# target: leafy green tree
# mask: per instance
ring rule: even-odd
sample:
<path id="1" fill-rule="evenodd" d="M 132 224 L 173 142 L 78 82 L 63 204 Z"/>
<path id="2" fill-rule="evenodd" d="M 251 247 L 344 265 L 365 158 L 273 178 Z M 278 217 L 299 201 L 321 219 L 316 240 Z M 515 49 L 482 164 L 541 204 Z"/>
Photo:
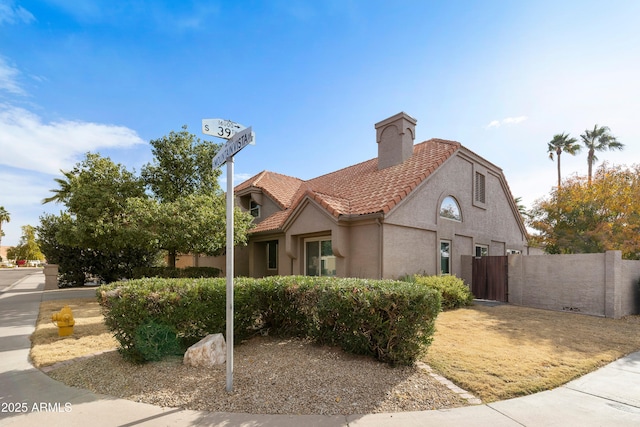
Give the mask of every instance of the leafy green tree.
<path id="1" fill-rule="evenodd" d="M 36 230 L 34 226 L 26 225 L 22 227 L 22 236 L 17 246 L 8 250 L 8 257 L 15 259 L 35 261 L 36 260 L 41 261 L 45 259 L 36 240 Z"/>
<path id="2" fill-rule="evenodd" d="M 10 213 L 3 207 L 5 206 L 0 206 L 0 247 L 2 238 L 5 234 L 2 230 L 2 223 L 5 222 L 10 222 Z"/>
<path id="3" fill-rule="evenodd" d="M 610 129 L 605 126 L 599 126 L 595 124 L 593 130 L 585 130 L 585 133 L 580 136 L 584 145 L 588 151 L 588 183 L 590 184 L 592 180 L 592 168 L 595 161 L 598 160 L 595 154 L 596 151 L 615 150 L 613 149 L 621 150 L 624 148 L 624 144 L 620 143 L 615 137 L 610 134 Z"/>
<path id="4" fill-rule="evenodd" d="M 220 146 L 208 141 L 203 141 L 187 131 L 184 125 L 181 132 L 173 131 L 167 136 L 150 142 L 153 147 L 154 162 L 144 166 L 141 175 L 154 196 L 154 200 L 141 200 L 131 201 L 131 212 L 135 212 L 138 226 L 147 230 L 151 235 L 151 239 L 157 242 L 159 248 L 167 251 L 169 267 L 175 267 L 177 253 L 188 253 L 214 255 L 222 253 L 226 239 L 226 212 L 224 195 L 218 184 L 219 170 L 212 168 L 212 161 Z M 250 214 L 236 210 L 234 217 L 235 240 L 237 244 L 246 243 L 246 233 L 251 221 Z"/>
<path id="5" fill-rule="evenodd" d="M 533 243 L 538 243 L 545 248 L 548 253 L 597 253 L 609 250 L 621 250 L 625 259 L 640 259 L 640 165 L 635 165 L 629 168 L 619 166 L 613 167 L 604 164 L 597 169 L 591 184 L 587 177 L 573 177 L 565 181 L 563 188 L 553 190 L 549 197 L 536 202 L 532 211 L 533 215 L 529 225 L 539 233 L 532 236 Z"/>
<path id="6" fill-rule="evenodd" d="M 170 253 L 194 253 L 214 256 L 223 254 L 226 244 L 226 214 L 225 201 L 223 197 L 203 194 L 193 194 L 178 198 L 173 202 L 159 202 L 153 199 L 143 199 L 135 198 L 129 199 L 129 208 L 132 215 L 132 220 L 137 223 L 139 227 L 149 233 L 148 239 L 157 242 L 160 249 L 166 250 Z M 252 217 L 236 208 L 234 212 L 234 245 L 246 244 L 247 238 L 247 231 L 251 226 Z"/>
<path id="7" fill-rule="evenodd" d="M 83 286 L 86 280 L 86 277 L 90 275 L 91 267 L 90 263 L 93 257 L 84 255 L 88 251 L 80 247 L 62 243 L 65 236 L 73 232 L 75 226 L 74 221 L 70 214 L 62 211 L 60 215 L 46 214 L 40 217 L 40 224 L 37 228 L 38 242 L 42 252 L 46 258 L 48 263 L 58 265 L 59 277 L 59 287 Z"/>
<path id="8" fill-rule="evenodd" d="M 57 255 L 47 252 L 55 249 L 52 239 L 64 250 L 65 256 L 72 254 L 82 259 L 76 259 L 76 267 L 70 262 L 67 267 L 78 270 L 68 275 L 78 282 L 84 273 L 94 275 L 107 282 L 130 276 L 133 269 L 138 266 L 148 266 L 155 258 L 155 250 L 151 242 L 144 240 L 147 234 L 132 226 L 126 200 L 133 197 L 142 198 L 146 197 L 143 181 L 121 165 L 115 164 L 109 159 L 93 153 L 87 153 L 85 159 L 72 170 L 64 173 L 66 180 L 58 180 L 61 189 L 51 191 L 56 195 L 44 200 L 64 203 L 67 209 L 57 220 L 50 217 L 41 218 L 41 226 L 39 230 L 52 244 L 42 246 L 47 259 L 55 259 Z"/>
<path id="9" fill-rule="evenodd" d="M 548 144 L 548 151 L 549 157 L 552 161 L 554 158 L 554 152 L 557 157 L 557 168 L 558 188 L 561 188 L 561 155 L 564 151 L 569 154 L 574 155 L 580 151 L 581 147 L 575 138 L 571 138 L 568 133 L 555 134 L 553 138 Z"/>
<path id="10" fill-rule="evenodd" d="M 149 142 L 153 148 L 154 161 L 144 166 L 141 172 L 142 178 L 155 197 L 161 202 L 172 202 L 189 194 L 204 194 L 213 195 L 222 193 L 217 181 L 221 171 L 212 169 L 212 161 L 219 148 L 217 144 L 207 141 L 203 141 L 187 131 L 187 126 L 183 126 L 180 132 L 171 131 L 169 135 Z"/>

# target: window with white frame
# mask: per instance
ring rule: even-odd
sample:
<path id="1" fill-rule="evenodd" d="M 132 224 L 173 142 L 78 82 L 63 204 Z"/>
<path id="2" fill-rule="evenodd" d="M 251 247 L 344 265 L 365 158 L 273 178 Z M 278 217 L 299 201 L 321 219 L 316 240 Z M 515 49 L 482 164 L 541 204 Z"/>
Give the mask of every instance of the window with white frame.
<path id="1" fill-rule="evenodd" d="M 488 256 L 489 254 L 489 249 L 487 245 L 475 245 L 475 256 L 477 257 Z"/>
<path id="2" fill-rule="evenodd" d="M 308 276 L 336 276 L 336 258 L 333 254 L 330 236 L 321 238 L 305 239 L 305 274 Z"/>
<path id="3" fill-rule="evenodd" d="M 440 274 L 446 275 L 451 273 L 451 241 L 445 240 L 440 240 Z"/>

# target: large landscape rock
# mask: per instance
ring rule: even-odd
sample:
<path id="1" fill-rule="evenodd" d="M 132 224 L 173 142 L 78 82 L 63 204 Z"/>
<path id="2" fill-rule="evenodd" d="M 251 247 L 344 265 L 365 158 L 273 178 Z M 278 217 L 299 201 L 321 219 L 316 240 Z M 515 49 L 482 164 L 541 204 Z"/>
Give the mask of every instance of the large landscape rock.
<path id="1" fill-rule="evenodd" d="M 226 363 L 226 341 L 221 333 L 208 335 L 200 341 L 187 349 L 183 360 L 183 364 L 192 366 L 211 367 Z"/>

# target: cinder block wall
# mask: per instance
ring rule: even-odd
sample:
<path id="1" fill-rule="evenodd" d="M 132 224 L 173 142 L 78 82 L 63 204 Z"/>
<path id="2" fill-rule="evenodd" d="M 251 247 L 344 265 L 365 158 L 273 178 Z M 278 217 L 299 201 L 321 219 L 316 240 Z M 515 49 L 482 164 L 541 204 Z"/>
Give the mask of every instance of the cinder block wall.
<path id="1" fill-rule="evenodd" d="M 639 308 L 637 283 L 640 276 L 640 261 L 630 261 L 622 260 L 620 251 L 609 251 L 604 254 L 545 255 L 535 256 L 509 255 L 508 278 L 509 302 L 514 304 L 539 308 L 616 318 L 640 312 Z"/>

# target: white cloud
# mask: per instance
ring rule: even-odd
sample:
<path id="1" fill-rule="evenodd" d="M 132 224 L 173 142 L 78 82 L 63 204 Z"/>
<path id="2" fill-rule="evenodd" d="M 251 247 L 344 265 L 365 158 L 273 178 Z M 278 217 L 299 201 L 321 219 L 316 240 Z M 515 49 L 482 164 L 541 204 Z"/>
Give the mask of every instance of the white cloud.
<path id="1" fill-rule="evenodd" d="M 13 1 L 9 0 L 8 1 L 0 0 L 0 25 L 5 24 L 3 23 L 14 24 L 20 22 L 29 23 L 35 20 L 35 17 L 27 10 L 20 6 L 15 6 Z"/>
<path id="2" fill-rule="evenodd" d="M 0 91 L 6 91 L 11 94 L 18 95 L 26 95 L 25 91 L 22 89 L 17 80 L 19 73 L 18 69 L 10 65 L 6 62 L 4 58 L 0 57 Z M 2 12 L 0 9 L 0 20 Z"/>
<path id="3" fill-rule="evenodd" d="M 60 169 L 67 170 L 78 161 L 80 156 L 89 151 L 96 151 L 100 148 L 120 148 L 145 143 L 134 130 L 121 126 L 87 122 L 65 120 L 46 123 L 37 115 L 24 109 L 6 104 L 0 104 L 0 127 L 2 131 L 0 135 L 0 163 L 18 168 L 37 171 L 52 174 L 58 174 Z"/>
<path id="4" fill-rule="evenodd" d="M 508 117 L 501 120 L 495 120 L 491 121 L 488 125 L 485 126 L 485 129 L 499 128 L 503 125 L 509 125 L 518 124 L 528 119 L 528 117 L 526 116 L 520 116 L 518 117 Z"/>
<path id="5" fill-rule="evenodd" d="M 44 183 L 35 177 L 29 175 L 13 173 L 6 171 L 0 171 L 0 180 L 3 184 L 0 188 L 0 193 L 1 205 L 5 206 L 7 210 L 27 207 L 35 204 L 39 204 L 44 198 L 49 196 L 49 189 L 57 187 L 52 180 Z"/>
<path id="6" fill-rule="evenodd" d="M 485 127 L 488 129 L 492 128 L 496 128 L 500 127 L 500 121 L 496 120 L 492 121 Z"/>

